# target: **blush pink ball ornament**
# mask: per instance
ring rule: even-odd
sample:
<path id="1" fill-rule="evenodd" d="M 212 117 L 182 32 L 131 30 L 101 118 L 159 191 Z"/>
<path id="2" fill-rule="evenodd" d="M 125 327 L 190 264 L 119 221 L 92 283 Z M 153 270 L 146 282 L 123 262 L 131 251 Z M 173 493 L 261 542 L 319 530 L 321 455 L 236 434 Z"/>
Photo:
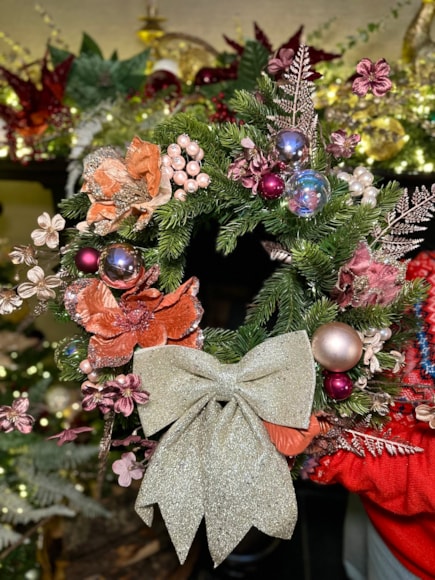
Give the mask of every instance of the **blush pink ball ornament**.
<path id="1" fill-rule="evenodd" d="M 177 144 L 182 148 L 186 148 L 186 147 L 190 142 L 191 141 L 189 136 L 186 134 L 182 134 L 177 137 Z"/>
<path id="2" fill-rule="evenodd" d="M 186 147 L 185 149 L 187 154 L 192 157 L 194 157 L 198 154 L 200 150 L 200 146 L 195 141 L 191 141 Z"/>
<path id="3" fill-rule="evenodd" d="M 207 188 L 210 183 L 210 178 L 208 174 L 204 173 L 201 173 L 196 176 L 196 180 L 200 188 Z"/>
<path id="4" fill-rule="evenodd" d="M 332 322 L 320 326 L 313 334 L 311 343 L 313 356 L 320 366 L 329 371 L 336 372 L 344 372 L 354 367 L 359 361 L 363 352 L 363 346 L 361 338 L 356 331 L 350 326 L 344 323 L 338 322 Z"/>
<path id="5" fill-rule="evenodd" d="M 260 195 L 263 199 L 269 200 L 278 199 L 283 194 L 285 187 L 284 181 L 280 175 L 273 173 L 265 173 L 261 178 L 258 187 L 258 191 Z"/>
<path id="6" fill-rule="evenodd" d="M 79 249 L 74 259 L 76 265 L 79 271 L 88 274 L 95 273 L 98 269 L 100 255 L 100 251 L 94 248 L 90 247 L 84 247 Z"/>
<path id="7" fill-rule="evenodd" d="M 328 396 L 333 399 L 339 401 L 345 400 L 351 396 L 353 389 L 353 381 L 346 373 L 338 372 L 331 372 L 325 371 L 324 376 L 324 389 Z"/>
<path id="8" fill-rule="evenodd" d="M 175 171 L 173 175 L 173 180 L 175 184 L 181 186 L 185 183 L 188 178 L 187 173 L 184 171 Z"/>

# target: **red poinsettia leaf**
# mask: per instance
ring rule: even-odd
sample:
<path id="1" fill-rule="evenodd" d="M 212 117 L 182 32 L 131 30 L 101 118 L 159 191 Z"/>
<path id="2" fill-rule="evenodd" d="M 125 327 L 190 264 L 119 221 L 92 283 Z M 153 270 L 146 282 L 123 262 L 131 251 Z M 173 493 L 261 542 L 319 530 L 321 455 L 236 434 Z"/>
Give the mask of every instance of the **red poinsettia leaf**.
<path id="1" fill-rule="evenodd" d="M 74 55 L 70 55 L 69 57 L 55 67 L 54 70 L 50 70 L 47 65 L 47 57 L 44 57 L 41 75 L 41 81 L 42 83 L 44 96 L 51 97 L 60 102 L 62 101 L 64 94 L 69 74 L 75 57 Z"/>
<path id="2" fill-rule="evenodd" d="M 7 82 L 10 87 L 17 95 L 23 109 L 27 109 L 35 103 L 37 99 L 37 89 L 32 82 L 25 80 L 16 75 L 0 65 L 0 74 Z"/>
<path id="3" fill-rule="evenodd" d="M 317 49 L 309 45 L 309 49 L 310 63 L 313 65 L 319 62 L 329 61 L 334 59 L 341 58 L 342 54 L 329 53 L 324 51 L 320 49 Z"/>
<path id="4" fill-rule="evenodd" d="M 285 48 L 291 48 L 296 53 L 298 49 L 301 44 L 301 39 L 303 31 L 303 26 L 301 26 L 296 32 L 293 36 L 292 36 L 283 44 L 278 48 L 277 53 L 280 49 Z"/>
<path id="5" fill-rule="evenodd" d="M 223 37 L 226 42 L 230 47 L 234 49 L 236 53 L 240 56 L 242 55 L 244 50 L 244 46 L 237 42 L 231 39 L 225 35 L 223 35 Z"/>
<path id="6" fill-rule="evenodd" d="M 259 26 L 257 23 L 254 23 L 254 27 L 255 39 L 267 49 L 269 53 L 273 53 L 273 48 L 271 43 L 269 39 L 265 33 Z"/>

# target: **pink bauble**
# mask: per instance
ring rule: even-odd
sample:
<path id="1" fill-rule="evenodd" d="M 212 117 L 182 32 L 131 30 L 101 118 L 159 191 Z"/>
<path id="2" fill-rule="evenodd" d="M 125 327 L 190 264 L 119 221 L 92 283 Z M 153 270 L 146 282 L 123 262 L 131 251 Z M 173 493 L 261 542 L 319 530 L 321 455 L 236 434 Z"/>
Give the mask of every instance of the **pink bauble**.
<path id="1" fill-rule="evenodd" d="M 81 361 L 79 365 L 79 368 L 82 373 L 87 374 L 91 373 L 93 370 L 93 368 L 89 360 L 87 359 L 85 359 Z"/>
<path id="2" fill-rule="evenodd" d="M 351 378 L 345 373 L 339 372 L 335 373 L 331 372 L 325 372 L 324 383 L 324 389 L 328 396 L 333 399 L 339 401 L 344 400 L 350 397 L 352 393 L 353 389 L 353 382 Z"/>
<path id="3" fill-rule="evenodd" d="M 337 322 L 332 322 L 320 326 L 314 333 L 311 341 L 313 357 L 324 369 L 334 372 L 343 372 L 348 370 L 355 366 L 359 361 L 362 355 L 363 347 L 362 341 L 355 329 L 345 323 Z"/>
<path id="4" fill-rule="evenodd" d="M 268 200 L 278 199 L 283 194 L 285 187 L 284 181 L 280 175 L 273 173 L 266 173 L 261 177 L 258 188 L 258 191 L 261 197 Z"/>
<path id="5" fill-rule="evenodd" d="M 199 154 L 200 148 L 200 147 L 197 142 L 192 141 L 186 146 L 186 151 L 189 156 L 194 157 Z"/>
<path id="6" fill-rule="evenodd" d="M 173 175 L 173 180 L 176 185 L 180 185 L 180 186 L 184 184 L 188 178 L 186 172 L 184 171 L 175 171 Z"/>
<path id="7" fill-rule="evenodd" d="M 201 161 L 204 157 L 204 151 L 201 147 L 198 152 L 194 157 L 195 160 L 197 161 Z"/>
<path id="8" fill-rule="evenodd" d="M 169 145 L 167 149 L 167 154 L 172 158 L 180 155 L 181 153 L 181 148 L 178 144 L 174 143 L 173 143 Z"/>
<path id="9" fill-rule="evenodd" d="M 193 177 L 197 176 L 200 172 L 200 166 L 198 162 L 196 161 L 191 161 L 186 165 L 186 170 L 189 175 Z"/>
<path id="10" fill-rule="evenodd" d="M 176 200 L 184 202 L 185 201 L 187 196 L 186 192 L 182 189 L 179 189 L 175 191 L 173 196 Z"/>
<path id="11" fill-rule="evenodd" d="M 166 175 L 170 180 L 173 177 L 174 173 L 174 169 L 171 167 L 167 166 L 163 166 L 161 169 L 161 171 L 162 175 Z"/>
<path id="12" fill-rule="evenodd" d="M 169 155 L 165 154 L 161 157 L 161 162 L 162 166 L 166 167 L 170 167 L 172 163 L 172 159 Z"/>
<path id="13" fill-rule="evenodd" d="M 210 178 L 208 174 L 204 173 L 201 173 L 197 175 L 196 180 L 199 186 L 199 187 L 204 188 L 208 187 L 208 186 L 210 182 Z"/>
<path id="14" fill-rule="evenodd" d="M 180 170 L 184 169 L 186 165 L 186 162 L 184 158 L 180 155 L 172 157 L 172 168 L 177 171 Z"/>
<path id="15" fill-rule="evenodd" d="M 184 190 L 188 193 L 195 193 L 198 189 L 199 186 L 198 185 L 197 181 L 194 179 L 187 179 L 183 186 Z"/>
<path id="16" fill-rule="evenodd" d="M 178 136 L 177 140 L 177 144 L 182 148 L 186 148 L 186 147 L 190 142 L 191 141 L 189 136 L 186 134 L 182 134 Z"/>
<path id="17" fill-rule="evenodd" d="M 78 270 L 86 274 L 95 273 L 98 269 L 100 255 L 100 251 L 94 248 L 90 247 L 84 247 L 79 249 L 74 259 Z"/>

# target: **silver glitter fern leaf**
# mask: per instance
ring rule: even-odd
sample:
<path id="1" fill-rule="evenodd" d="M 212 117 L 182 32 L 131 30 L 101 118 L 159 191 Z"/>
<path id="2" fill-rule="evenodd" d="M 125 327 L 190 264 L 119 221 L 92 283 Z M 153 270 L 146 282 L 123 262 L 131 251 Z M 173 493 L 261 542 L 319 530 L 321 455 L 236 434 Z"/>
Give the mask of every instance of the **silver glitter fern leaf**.
<path id="1" fill-rule="evenodd" d="M 310 79 L 313 73 L 310 62 L 309 54 L 309 50 L 307 46 L 301 45 L 298 50 L 289 68 L 289 72 L 284 74 L 282 82 L 279 85 L 280 90 L 286 93 L 284 97 L 275 99 L 275 103 L 281 108 L 284 114 L 269 117 L 273 124 L 276 130 L 287 129 L 297 129 L 304 133 L 310 140 L 312 144 L 316 136 L 317 122 L 317 118 L 312 97 L 315 87 L 314 83 Z"/>
<path id="2" fill-rule="evenodd" d="M 384 226 L 377 224 L 372 232 L 373 240 L 370 246 L 374 247 L 380 244 L 383 255 L 388 258 L 399 259 L 411 251 L 419 247 L 424 238 L 413 238 L 408 236 L 413 233 L 426 230 L 427 226 L 421 224 L 428 222 L 433 218 L 435 210 L 435 184 L 433 184 L 430 191 L 424 186 L 418 188 L 410 195 L 407 189 L 405 189 L 394 210 L 387 214 Z"/>
<path id="3" fill-rule="evenodd" d="M 344 429 L 344 434 L 350 435 L 350 439 L 342 437 L 340 443 L 341 448 L 351 451 L 364 458 L 367 450 L 373 457 L 381 456 L 384 451 L 393 456 L 400 456 L 411 455 L 424 451 L 423 449 L 405 442 L 387 438 L 388 437 L 380 437 L 361 432 L 351 429 Z"/>

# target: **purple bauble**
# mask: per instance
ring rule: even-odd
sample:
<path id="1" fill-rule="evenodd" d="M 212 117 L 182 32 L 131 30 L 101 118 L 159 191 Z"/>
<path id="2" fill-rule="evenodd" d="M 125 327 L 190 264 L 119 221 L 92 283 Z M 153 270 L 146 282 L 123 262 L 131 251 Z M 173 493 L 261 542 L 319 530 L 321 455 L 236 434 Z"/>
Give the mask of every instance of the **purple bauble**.
<path id="1" fill-rule="evenodd" d="M 118 289 L 128 289 L 133 287 L 142 276 L 144 269 L 142 259 L 139 251 L 132 245 L 125 243 L 113 244 L 107 247 L 102 251 L 99 262 L 99 274 L 102 280 L 109 286 Z"/>
<path id="2" fill-rule="evenodd" d="M 74 259 L 78 270 L 84 273 L 88 274 L 95 273 L 98 269 L 100 254 L 98 250 L 92 247 L 84 247 L 79 249 Z"/>
<path id="3" fill-rule="evenodd" d="M 286 164 L 294 169 L 298 169 L 304 166 L 309 161 L 309 141 L 306 135 L 300 131 L 285 129 L 277 133 L 274 140 L 279 160 L 285 162 Z"/>
<path id="4" fill-rule="evenodd" d="M 331 372 L 324 372 L 324 387 L 325 391 L 330 398 L 340 401 L 348 398 L 351 396 L 353 389 L 353 382 L 351 378 L 345 373 L 339 372 L 335 373 Z"/>
<path id="5" fill-rule="evenodd" d="M 267 200 L 271 200 L 279 198 L 283 194 L 285 186 L 285 182 L 280 175 L 273 173 L 265 173 L 261 178 L 258 187 L 258 191 L 261 197 Z"/>

